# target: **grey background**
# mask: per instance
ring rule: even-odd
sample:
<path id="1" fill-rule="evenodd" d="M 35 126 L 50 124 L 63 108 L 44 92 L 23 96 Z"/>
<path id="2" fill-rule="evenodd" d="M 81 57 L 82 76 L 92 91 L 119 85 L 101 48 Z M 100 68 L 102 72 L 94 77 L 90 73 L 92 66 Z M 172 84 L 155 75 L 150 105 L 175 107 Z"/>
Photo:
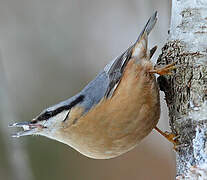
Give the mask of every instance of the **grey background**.
<path id="1" fill-rule="evenodd" d="M 124 180 L 129 179 L 162 180 L 174 179 L 175 169 L 174 155 L 171 144 L 154 131 L 139 144 L 135 149 L 120 157 L 109 160 L 96 160 L 88 159 L 64 144 L 41 137 L 27 137 L 16 139 L 11 138 L 8 134 L 12 134 L 16 129 L 8 129 L 7 124 L 17 121 L 25 121 L 30 120 L 34 117 L 43 109 L 73 95 L 79 91 L 112 59 L 119 55 L 130 45 L 135 41 L 147 20 L 156 9 L 159 14 L 158 22 L 150 36 L 149 46 L 158 45 L 158 50 L 153 59 L 154 64 L 167 38 L 167 31 L 169 26 L 170 6 L 169 1 L 159 0 L 133 0 L 129 1 L 119 0 L 58 0 L 0 0 L 0 33 L 1 73 L 4 79 L 0 86 L 3 90 L 1 103 L 0 136 L 0 179 L 9 180 L 17 179 L 36 180 L 64 180 L 68 179 L 75 180 Z M 167 109 L 162 97 L 162 116 L 158 126 L 164 130 L 168 130 L 168 122 Z"/>

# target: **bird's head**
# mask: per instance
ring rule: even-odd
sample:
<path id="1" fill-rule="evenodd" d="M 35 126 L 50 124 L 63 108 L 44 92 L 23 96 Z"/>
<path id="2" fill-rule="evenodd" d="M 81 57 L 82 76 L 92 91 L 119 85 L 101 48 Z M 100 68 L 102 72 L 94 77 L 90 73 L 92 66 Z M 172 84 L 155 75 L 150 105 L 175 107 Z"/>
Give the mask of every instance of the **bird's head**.
<path id="1" fill-rule="evenodd" d="M 54 138 L 55 133 L 60 129 L 63 123 L 67 118 L 70 110 L 66 105 L 61 105 L 63 106 L 55 106 L 48 108 L 44 110 L 36 117 L 31 121 L 29 122 L 24 122 L 14 123 L 8 126 L 11 127 L 22 127 L 23 129 L 23 131 L 21 131 L 13 135 L 13 137 L 18 137 L 30 135 L 40 135 L 45 136 L 50 138 Z"/>
<path id="2" fill-rule="evenodd" d="M 73 96 L 73 97 L 65 101 L 63 101 L 44 110 L 36 117 L 31 121 L 29 122 L 24 122 L 14 123 L 8 126 L 11 127 L 22 127 L 24 131 L 21 131 L 13 135 L 13 137 L 18 137 L 30 135 L 40 135 L 48 137 L 52 139 L 56 139 L 58 130 L 59 130 L 63 127 L 64 123 L 64 121 L 66 121 L 69 116 L 71 109 L 82 102 L 83 102 L 84 98 L 84 96 L 78 94 L 77 96 Z"/>

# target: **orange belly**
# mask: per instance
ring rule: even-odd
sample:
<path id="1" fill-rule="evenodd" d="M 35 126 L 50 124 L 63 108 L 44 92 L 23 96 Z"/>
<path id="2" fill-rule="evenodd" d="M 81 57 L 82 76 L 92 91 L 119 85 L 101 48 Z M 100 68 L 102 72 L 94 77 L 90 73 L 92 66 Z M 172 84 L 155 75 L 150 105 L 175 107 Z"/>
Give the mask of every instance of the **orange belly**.
<path id="1" fill-rule="evenodd" d="M 159 92 L 154 75 L 151 75 L 148 71 L 154 69 L 150 61 L 143 60 L 143 61 L 135 64 L 135 60 L 130 60 L 126 67 L 122 78 L 112 97 L 108 99 L 104 99 L 87 113 L 78 119 L 76 123 L 66 125 L 59 135 L 63 142 L 74 148 L 81 153 L 89 157 L 99 159 L 106 159 L 118 156 L 128 151 L 137 145 L 143 138 L 149 134 L 156 125 L 160 116 L 160 107 Z M 75 108 L 71 114 L 82 109 L 80 108 Z M 66 121 L 70 122 L 74 120 L 70 119 L 70 118 Z"/>

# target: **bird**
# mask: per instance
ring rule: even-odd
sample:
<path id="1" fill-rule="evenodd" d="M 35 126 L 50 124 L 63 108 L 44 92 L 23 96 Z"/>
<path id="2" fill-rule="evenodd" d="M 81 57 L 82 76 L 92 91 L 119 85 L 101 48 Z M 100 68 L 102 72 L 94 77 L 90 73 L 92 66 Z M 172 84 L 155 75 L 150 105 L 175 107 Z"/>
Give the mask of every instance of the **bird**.
<path id="1" fill-rule="evenodd" d="M 169 74 L 174 67 L 174 64 L 170 64 L 164 67 L 156 69 L 150 60 L 157 48 L 157 46 L 148 51 L 148 36 L 156 23 L 157 19 L 157 11 L 149 19 L 137 39 L 135 43 L 119 56 L 107 64 L 94 79 L 77 94 L 70 98 L 57 104 L 45 109 L 35 118 L 28 122 L 19 122 L 11 124 L 10 127 L 20 127 L 24 130 L 13 135 L 13 137 L 18 137 L 32 135 L 40 135 L 63 143 L 68 145 L 87 157 L 95 159 L 108 159 L 117 157 L 129 151 L 138 145 L 142 139 L 146 137 L 154 128 L 167 138 L 173 142 L 168 136 L 156 127 L 160 116 L 160 102 L 159 87 L 154 74 L 162 75 Z"/>

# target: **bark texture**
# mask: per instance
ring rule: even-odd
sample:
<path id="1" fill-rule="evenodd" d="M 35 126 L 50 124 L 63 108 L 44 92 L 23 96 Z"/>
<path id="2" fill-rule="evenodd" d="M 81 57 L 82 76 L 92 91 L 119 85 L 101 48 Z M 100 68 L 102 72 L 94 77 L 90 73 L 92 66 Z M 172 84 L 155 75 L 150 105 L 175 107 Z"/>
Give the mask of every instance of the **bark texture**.
<path id="1" fill-rule="evenodd" d="M 207 0 L 172 0 L 172 9 L 171 24 L 168 41 L 162 49 L 162 53 L 158 60 L 157 66 L 163 65 L 175 62 L 177 67 L 171 76 L 167 75 L 159 78 L 160 87 L 165 93 L 167 105 L 169 109 L 170 125 L 173 132 L 179 135 L 180 146 L 178 146 L 176 154 L 177 162 L 177 175 L 178 179 L 205 179 L 205 172 L 203 177 L 199 175 L 194 177 L 191 173 L 196 171 L 192 168 L 201 169 L 206 172 L 207 151 L 207 144 L 206 140 L 207 132 L 207 58 Z"/>

